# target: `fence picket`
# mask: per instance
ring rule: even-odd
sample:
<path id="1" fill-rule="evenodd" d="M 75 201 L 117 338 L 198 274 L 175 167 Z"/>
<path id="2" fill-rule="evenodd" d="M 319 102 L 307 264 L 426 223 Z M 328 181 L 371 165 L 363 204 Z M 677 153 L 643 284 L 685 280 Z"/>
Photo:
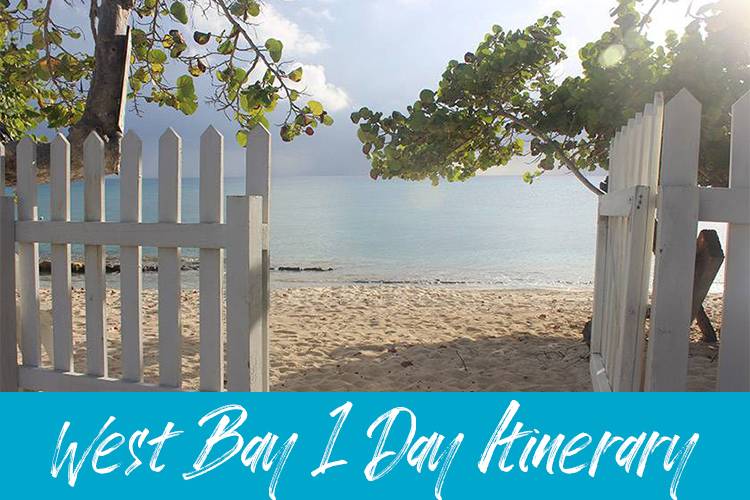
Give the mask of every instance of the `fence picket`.
<path id="1" fill-rule="evenodd" d="M 638 174 L 634 184 L 651 187 L 649 180 L 651 169 L 651 164 L 650 160 L 652 152 L 654 137 L 654 129 L 656 126 L 657 116 L 656 98 L 654 102 L 648 103 L 644 109 L 642 126 L 641 127 L 641 136 L 642 146 L 639 152 L 637 160 L 638 164 Z"/>
<path id="2" fill-rule="evenodd" d="M 633 390 L 643 390 L 646 361 L 646 337 L 645 322 L 649 304 L 649 288 L 651 277 L 651 266 L 654 246 L 656 218 L 656 201 L 658 189 L 659 161 L 661 157 L 662 124 L 664 108 L 664 99 L 662 93 L 657 93 L 650 109 L 650 122 L 646 131 L 648 135 L 643 157 L 644 169 L 641 173 L 641 180 L 642 184 L 649 187 L 647 206 L 643 263 L 640 288 L 643 298 L 639 305 L 637 316 L 639 324 L 634 372 L 637 378 L 633 385 Z"/>
<path id="3" fill-rule="evenodd" d="M 227 354 L 228 358 L 227 371 L 227 391 L 263 391 L 263 375 L 265 371 L 262 344 L 262 318 L 264 306 L 262 280 L 262 197 L 232 196 L 227 198 L 227 223 L 233 227 L 227 249 Z"/>
<path id="4" fill-rule="evenodd" d="M 622 282 L 622 306 L 619 311 L 620 339 L 616 353 L 617 369 L 613 374 L 613 389 L 619 391 L 634 391 L 640 389 L 640 353 L 643 346 L 643 327 L 645 316 L 645 309 L 648 297 L 647 289 L 643 289 L 643 272 L 648 273 L 645 249 L 649 235 L 643 229 L 647 227 L 649 214 L 648 201 L 650 190 L 647 186 L 637 186 L 634 198 L 627 222 L 628 236 L 623 260 L 624 264 L 620 278 Z"/>
<path id="5" fill-rule="evenodd" d="M 159 343 L 160 385 L 180 388 L 182 382 L 181 363 L 182 326 L 181 319 L 181 261 L 179 248 L 158 248 L 158 277 L 159 299 L 158 313 L 159 319 Z M 159 143 L 159 222 L 180 222 L 181 206 L 181 139 L 171 127 L 161 136 Z"/>
<path id="6" fill-rule="evenodd" d="M 71 259 L 70 244 L 52 244 L 51 249 L 52 254 L 51 258 L 52 278 L 51 288 L 53 321 L 53 340 L 54 366 L 56 370 L 67 372 L 73 370 L 72 305 Z M 50 212 L 51 220 L 66 222 L 70 220 L 70 145 L 65 137 L 59 132 L 51 145 L 50 160 Z"/>
<path id="7" fill-rule="evenodd" d="M 27 366 L 39 366 L 41 362 L 41 345 L 40 341 L 38 247 L 38 243 L 25 243 L 19 244 L 18 253 L 18 266 L 17 277 L 20 299 L 21 346 L 23 364 Z M 36 146 L 31 139 L 27 138 L 20 142 L 17 148 L 17 208 L 19 221 L 33 221 L 37 219 L 37 179 Z"/>
<path id="8" fill-rule="evenodd" d="M 724 292 L 723 317 L 721 335 L 719 374 L 719 391 L 750 391 L 750 306 L 750 228 L 749 224 L 729 224 L 727 235 Z M 750 189 L 750 91 L 732 107 L 732 137 L 730 174 L 730 189 Z M 750 200 L 744 211 L 750 215 Z"/>
<path id="9" fill-rule="evenodd" d="M 199 270 L 200 304 L 200 389 L 204 391 L 221 391 L 224 383 L 224 345 L 222 333 L 223 315 L 223 253 L 221 249 L 201 249 Z M 200 145 L 200 221 L 207 223 L 223 223 L 224 190 L 223 181 L 223 136 L 211 125 L 201 136 Z"/>
<path id="10" fill-rule="evenodd" d="M 87 374 L 97 376 L 107 376 L 108 368 L 106 326 L 106 295 L 105 254 L 104 247 L 100 245 L 85 245 L 86 329 Z M 103 222 L 105 218 L 104 167 L 104 143 L 96 132 L 92 132 L 84 143 L 84 219 L 88 222 Z"/>
<path id="11" fill-rule="evenodd" d="M 17 391 L 18 385 L 16 323 L 15 256 L 15 244 L 13 230 L 15 215 L 15 204 L 12 197 L 0 196 L 0 203 L 0 392 Z M 0 156 L 4 152 L 0 144 Z"/>
<path id="12" fill-rule="evenodd" d="M 622 290 L 621 279 L 623 272 L 622 268 L 624 243 L 622 236 L 623 227 L 627 222 L 622 218 L 615 218 L 610 221 L 610 243 L 608 247 L 612 249 L 613 262 L 610 268 L 611 276 L 609 280 L 610 295 L 610 307 L 608 313 L 608 323 L 609 339 L 605 359 L 607 369 L 616 372 L 618 363 L 617 354 L 621 340 L 620 321 L 616 312 L 621 307 L 622 297 Z M 632 161 L 632 145 L 634 132 L 633 127 L 634 119 L 632 119 L 623 127 L 619 142 L 618 166 L 610 176 L 608 193 L 613 194 L 626 188 Z M 611 377 L 610 382 L 614 382 Z"/>
<path id="13" fill-rule="evenodd" d="M 647 357 L 645 388 L 650 391 L 686 391 L 688 353 L 695 257 L 695 242 L 699 209 L 697 178 L 699 157 L 701 115 L 701 104 L 684 88 L 667 105 L 665 110 L 663 151 L 661 169 L 661 187 L 658 203 L 659 222 L 658 227 L 651 325 Z"/>
<path id="14" fill-rule="evenodd" d="M 120 252 L 121 323 L 123 380 L 133 382 L 141 382 L 143 378 L 142 305 L 141 299 L 142 283 L 141 267 L 142 251 L 140 246 L 122 246 Z M 142 213 L 142 141 L 132 130 L 127 133 L 122 142 L 122 157 L 120 177 L 120 221 L 141 223 Z"/>
<path id="15" fill-rule="evenodd" d="M 268 324 L 268 314 L 270 310 L 270 209 L 271 183 L 271 139 L 269 131 L 263 125 L 258 125 L 249 133 L 246 155 L 246 196 L 261 196 L 263 200 L 262 205 L 263 240 L 262 263 L 262 277 L 264 312 L 261 319 L 262 323 L 262 347 L 265 370 L 262 374 L 264 392 L 270 390 L 269 365 L 270 336 Z"/>
<path id="16" fill-rule="evenodd" d="M 616 223 L 616 219 L 608 219 L 606 241 L 604 245 L 608 252 L 603 257 L 604 276 L 602 282 L 603 292 L 602 319 L 600 323 L 601 333 L 601 346 L 602 362 L 605 366 L 609 366 L 609 354 L 613 335 L 611 317 L 611 306 L 613 298 L 612 278 L 614 274 L 613 265 L 614 239 L 613 235 Z M 616 177 L 620 171 L 622 143 L 622 128 L 616 134 L 612 142 L 612 155 L 610 159 L 607 192 L 612 192 Z"/>

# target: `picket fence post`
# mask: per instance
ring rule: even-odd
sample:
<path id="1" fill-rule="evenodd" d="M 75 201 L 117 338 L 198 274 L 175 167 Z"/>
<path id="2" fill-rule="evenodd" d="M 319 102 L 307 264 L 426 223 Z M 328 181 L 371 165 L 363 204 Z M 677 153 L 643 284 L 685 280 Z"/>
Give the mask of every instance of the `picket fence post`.
<path id="1" fill-rule="evenodd" d="M 122 246 L 120 252 L 120 264 L 122 359 L 122 372 L 123 380 L 133 382 L 141 382 L 143 378 L 142 304 L 142 275 L 141 271 L 142 251 L 141 246 Z M 120 177 L 120 221 L 140 223 L 142 218 L 142 140 L 131 130 L 125 136 L 122 142 L 122 157 Z"/>
<path id="2" fill-rule="evenodd" d="M 719 361 L 719 391 L 750 391 L 750 224 L 730 224 L 727 233 L 723 315 Z M 730 184 L 730 190 L 750 190 L 750 92 L 748 92 L 732 108 Z M 750 214 L 750 196 L 744 210 L 746 214 Z"/>
<path id="3" fill-rule="evenodd" d="M 53 322 L 53 365 L 56 370 L 67 372 L 73 370 L 72 301 L 71 260 L 71 250 L 69 244 L 53 244 L 51 260 L 52 280 L 51 287 Z M 65 222 L 70 220 L 70 144 L 64 136 L 58 133 L 51 146 L 50 167 L 50 212 L 51 220 Z"/>
<path id="4" fill-rule="evenodd" d="M 27 366 L 39 366 L 41 362 L 41 350 L 39 312 L 40 308 L 39 287 L 38 243 L 20 243 L 18 247 L 18 257 L 19 267 L 17 275 L 20 300 L 21 349 L 23 364 Z M 30 138 L 25 138 L 17 146 L 17 208 L 19 221 L 37 221 L 37 179 L 36 146 Z"/>
<path id="5" fill-rule="evenodd" d="M 199 255 L 200 311 L 200 390 L 205 391 L 221 391 L 224 383 L 224 341 L 222 333 L 223 321 L 223 299 L 224 295 L 223 284 L 223 251 L 219 249 L 200 249 Z M 223 136 L 211 125 L 200 137 L 200 185 L 199 202 L 200 222 L 205 223 L 222 223 L 224 211 L 224 183 Z"/>
<path id="6" fill-rule="evenodd" d="M 182 383 L 182 366 L 181 359 L 182 337 L 181 308 L 181 252 L 179 248 L 167 248 L 159 247 L 158 252 L 158 277 L 159 299 L 158 313 L 159 319 L 159 350 L 160 384 L 169 387 L 180 387 Z M 180 136 L 170 127 L 161 137 L 159 141 L 159 222 L 179 223 L 181 219 L 181 191 L 182 145 Z"/>
<path id="7" fill-rule="evenodd" d="M 660 186 L 658 205 L 658 217 L 651 325 L 647 355 L 645 391 L 685 391 L 687 386 L 688 352 L 692 305 L 692 295 L 695 259 L 695 241 L 699 216 L 699 199 L 697 181 L 699 158 L 701 118 L 701 104 L 684 88 L 665 106 L 664 131 Z"/>
<path id="8" fill-rule="evenodd" d="M 2 181 L 0 196 L 0 392 L 17 391 L 18 386 L 17 371 L 15 288 L 15 241 L 14 236 L 15 206 L 12 198 L 5 196 L 5 150 L 4 145 L 0 143 L 0 181 Z"/>
<path id="9" fill-rule="evenodd" d="M 17 350 L 16 329 L 15 249 L 14 227 L 15 217 L 15 203 L 12 197 L 0 196 L 0 203 L 0 392 L 14 392 L 18 390 Z M 4 182 L 4 172 L 0 171 L 2 178 Z"/>
<path id="10" fill-rule="evenodd" d="M 105 253 L 103 245 L 85 245 L 85 256 L 86 338 L 87 374 L 95 376 L 107 376 L 108 370 L 106 323 L 106 290 Z M 104 164 L 104 143 L 95 131 L 91 133 L 84 142 L 84 219 L 88 222 L 101 222 L 105 221 Z"/>
<path id="11" fill-rule="evenodd" d="M 261 318 L 262 324 L 262 341 L 263 361 L 262 386 L 264 391 L 270 390 L 270 376 L 268 372 L 269 364 L 270 339 L 268 319 L 270 308 L 270 208 L 271 184 L 271 137 L 269 131 L 262 125 L 258 125 L 249 132 L 246 154 L 246 195 L 262 197 L 263 248 L 262 255 L 262 278 L 264 313 Z"/>
<path id="12" fill-rule="evenodd" d="M 235 392 L 252 391 L 263 391 L 264 356 L 263 347 L 263 313 L 264 303 L 262 277 L 262 197 L 230 196 L 227 200 L 227 223 L 231 229 L 227 246 L 227 353 L 228 357 L 227 390 Z"/>

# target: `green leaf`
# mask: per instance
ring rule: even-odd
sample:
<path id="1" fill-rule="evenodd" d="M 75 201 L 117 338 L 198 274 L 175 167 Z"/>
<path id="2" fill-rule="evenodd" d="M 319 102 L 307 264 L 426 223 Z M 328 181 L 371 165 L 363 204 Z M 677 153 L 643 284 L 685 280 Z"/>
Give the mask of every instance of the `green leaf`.
<path id="1" fill-rule="evenodd" d="M 247 12 L 249 15 L 253 17 L 257 17 L 260 13 L 260 6 L 258 2 L 254 0 L 250 0 L 247 6 Z"/>
<path id="2" fill-rule="evenodd" d="M 302 67 L 300 67 L 290 72 L 288 76 L 291 81 L 296 82 L 300 82 L 302 79 L 303 75 L 303 71 Z"/>
<path id="3" fill-rule="evenodd" d="M 330 126 L 334 124 L 334 120 L 330 115 L 326 114 L 325 114 L 322 119 L 322 123 L 327 126 Z"/>
<path id="4" fill-rule="evenodd" d="M 180 1 L 176 1 L 171 5 L 170 10 L 171 15 L 181 23 L 186 25 L 188 22 L 188 18 L 186 8 L 184 4 Z"/>
<path id="5" fill-rule="evenodd" d="M 247 146 L 248 138 L 248 132 L 245 130 L 241 129 L 236 132 L 236 139 L 238 143 L 241 147 L 245 147 Z"/>
<path id="6" fill-rule="evenodd" d="M 167 58 L 165 53 L 159 49 L 153 49 L 148 52 L 147 57 L 147 61 L 151 63 L 158 63 L 160 64 L 166 62 Z"/>
<path id="7" fill-rule="evenodd" d="M 420 101 L 425 104 L 428 104 L 434 102 L 434 99 L 435 95 L 433 91 L 429 89 L 425 89 L 420 92 Z"/>
<path id="8" fill-rule="evenodd" d="M 211 35 L 210 33 L 204 33 L 199 31 L 195 31 L 193 35 L 193 37 L 194 41 L 200 45 L 204 45 L 209 42 Z"/>
<path id="9" fill-rule="evenodd" d="M 274 38 L 270 38 L 265 42 L 265 46 L 268 51 L 273 61 L 278 63 L 282 57 L 283 46 L 282 42 Z"/>
<path id="10" fill-rule="evenodd" d="M 32 37 L 32 44 L 35 49 L 40 50 L 44 48 L 45 46 L 45 42 L 43 36 L 43 34 L 41 30 L 37 30 L 33 32 Z"/>
<path id="11" fill-rule="evenodd" d="M 234 48 L 234 42 L 232 39 L 228 38 L 217 47 L 217 51 L 218 53 L 223 55 L 227 55 L 233 52 Z"/>
<path id="12" fill-rule="evenodd" d="M 174 58 L 178 58 L 187 48 L 187 45 L 183 43 L 178 43 L 173 46 L 170 50 L 170 57 Z"/>
<path id="13" fill-rule="evenodd" d="M 250 112 L 252 108 L 252 104 L 251 103 L 249 94 L 245 92 L 240 94 L 239 99 L 240 109 L 245 112 Z"/>
<path id="14" fill-rule="evenodd" d="M 195 97 L 195 91 L 194 87 L 193 78 L 189 75 L 181 75 L 176 81 L 177 90 L 176 94 L 178 98 L 183 99 L 189 98 L 191 99 Z"/>
<path id="15" fill-rule="evenodd" d="M 314 100 L 308 102 L 308 106 L 310 110 L 313 115 L 318 116 L 322 115 L 324 111 L 323 105 L 319 102 Z"/>
<path id="16" fill-rule="evenodd" d="M 196 111 L 198 106 L 196 101 L 194 99 L 190 100 L 185 100 L 180 101 L 179 105 L 179 109 L 186 115 L 191 115 Z"/>

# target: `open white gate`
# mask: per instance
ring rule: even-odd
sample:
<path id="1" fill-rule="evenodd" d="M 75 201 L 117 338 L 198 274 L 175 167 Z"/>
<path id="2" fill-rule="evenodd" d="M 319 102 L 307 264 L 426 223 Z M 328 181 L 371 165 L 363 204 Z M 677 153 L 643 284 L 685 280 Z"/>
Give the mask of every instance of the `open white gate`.
<path id="1" fill-rule="evenodd" d="M 594 305 L 591 341 L 591 375 L 595 390 L 639 390 L 640 386 L 644 340 L 644 327 L 648 302 L 648 290 L 654 225 L 655 197 L 661 146 L 662 121 L 664 104 L 662 94 L 657 94 L 655 100 L 618 132 L 611 144 L 608 190 L 599 200 Z"/>
<path id="2" fill-rule="evenodd" d="M 682 90 L 662 109 L 660 97 L 618 133 L 611 146 L 609 194 L 600 197 L 591 364 L 591 375 L 595 390 L 685 391 L 687 387 L 688 356 L 696 250 L 695 241 L 700 221 L 728 223 L 719 365 L 719 389 L 725 391 L 750 391 L 750 92 L 732 107 L 730 188 L 698 187 L 697 180 L 700 154 L 701 104 L 686 90 Z M 645 325 L 652 257 L 655 259 L 649 332 Z M 652 255 L 652 237 L 656 218 L 658 222 L 655 247 Z M 661 164 L 658 187 L 656 173 L 659 160 Z"/>

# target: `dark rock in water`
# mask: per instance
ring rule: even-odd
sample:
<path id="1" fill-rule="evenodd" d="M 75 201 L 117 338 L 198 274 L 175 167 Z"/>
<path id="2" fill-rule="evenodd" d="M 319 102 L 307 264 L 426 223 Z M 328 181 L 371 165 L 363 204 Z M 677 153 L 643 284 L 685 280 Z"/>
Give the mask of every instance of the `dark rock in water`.
<path id="1" fill-rule="evenodd" d="M 39 270 L 40 274 L 44 275 L 48 275 L 52 273 L 52 265 L 51 261 L 47 260 L 43 260 L 39 262 Z M 71 274 L 83 274 L 85 271 L 85 265 L 80 262 L 71 262 Z"/>
<path id="2" fill-rule="evenodd" d="M 120 264 L 118 263 L 107 263 L 105 266 L 105 272 L 108 273 L 119 273 L 120 271 Z"/>
<path id="3" fill-rule="evenodd" d="M 583 339 L 586 343 L 588 347 L 590 347 L 591 337 L 592 322 L 590 319 L 585 325 L 582 332 L 583 338 Z"/>
<path id="4" fill-rule="evenodd" d="M 333 268 L 313 267 L 288 266 L 280 266 L 274 269 L 280 272 L 329 272 L 333 271 Z"/>
<path id="5" fill-rule="evenodd" d="M 274 268 L 274 270 L 284 272 L 332 272 L 334 268 L 316 267 L 285 266 Z M 120 264 L 115 258 L 107 261 L 105 265 L 105 271 L 109 274 L 122 272 Z M 141 264 L 141 270 L 145 273 L 158 272 L 158 263 L 153 261 L 147 260 Z M 182 262 L 181 271 L 195 271 L 199 269 L 199 261 L 195 260 L 188 260 Z M 39 262 L 39 270 L 40 274 L 47 275 L 51 274 L 52 270 L 51 260 L 43 260 Z M 85 264 L 82 262 L 71 262 L 71 274 L 85 274 Z"/>

